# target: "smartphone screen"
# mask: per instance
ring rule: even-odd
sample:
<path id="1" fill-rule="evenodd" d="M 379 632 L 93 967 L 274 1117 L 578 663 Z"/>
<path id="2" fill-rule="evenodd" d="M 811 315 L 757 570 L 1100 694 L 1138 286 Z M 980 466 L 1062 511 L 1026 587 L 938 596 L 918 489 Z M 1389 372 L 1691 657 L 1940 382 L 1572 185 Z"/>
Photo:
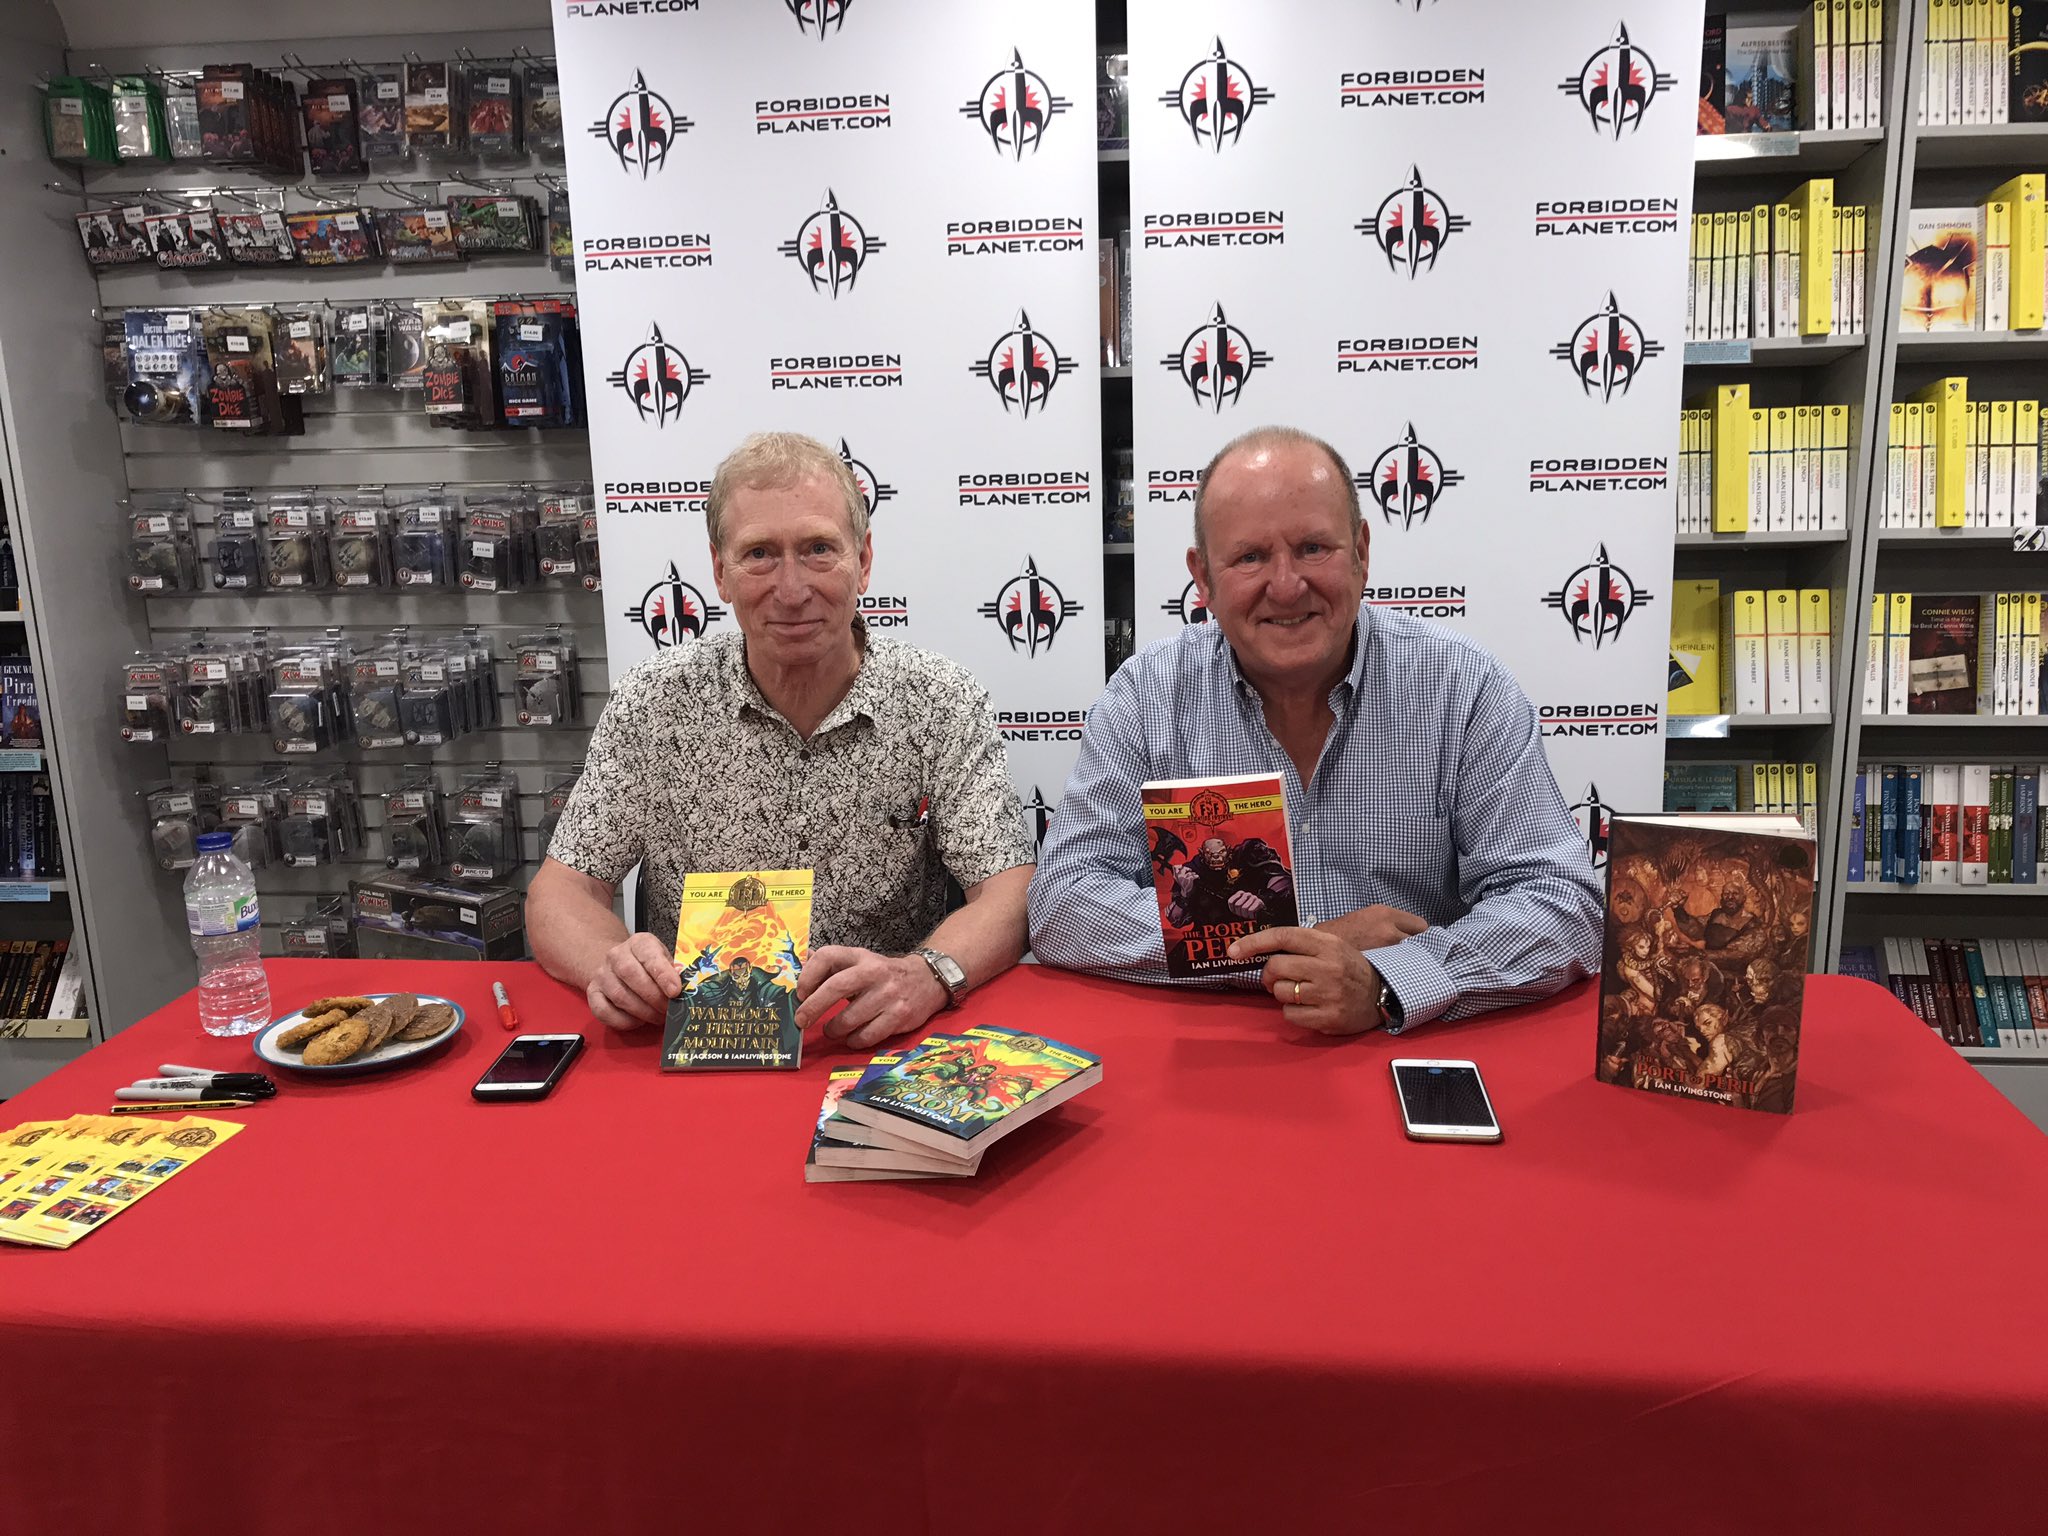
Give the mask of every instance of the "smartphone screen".
<path id="1" fill-rule="evenodd" d="M 575 1037 L 521 1037 L 513 1041 L 480 1081 L 480 1085 L 519 1086 L 538 1086 L 547 1082 L 566 1058 L 574 1053 L 580 1043 Z"/>
<path id="2" fill-rule="evenodd" d="M 1476 1068 L 1463 1065 L 1400 1064 L 1393 1069 L 1409 1122 L 1414 1125 L 1469 1127 L 1477 1130 L 1496 1126 Z"/>

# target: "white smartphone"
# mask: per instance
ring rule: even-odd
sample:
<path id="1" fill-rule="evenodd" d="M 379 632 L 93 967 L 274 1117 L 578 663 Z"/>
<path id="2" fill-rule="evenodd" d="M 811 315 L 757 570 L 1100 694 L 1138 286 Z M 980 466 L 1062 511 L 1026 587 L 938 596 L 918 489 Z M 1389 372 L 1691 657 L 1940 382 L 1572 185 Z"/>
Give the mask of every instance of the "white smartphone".
<path id="1" fill-rule="evenodd" d="M 1408 1137 L 1419 1140 L 1498 1142 L 1503 1136 L 1476 1065 L 1472 1061 L 1424 1059 L 1395 1059 L 1391 1065 Z"/>

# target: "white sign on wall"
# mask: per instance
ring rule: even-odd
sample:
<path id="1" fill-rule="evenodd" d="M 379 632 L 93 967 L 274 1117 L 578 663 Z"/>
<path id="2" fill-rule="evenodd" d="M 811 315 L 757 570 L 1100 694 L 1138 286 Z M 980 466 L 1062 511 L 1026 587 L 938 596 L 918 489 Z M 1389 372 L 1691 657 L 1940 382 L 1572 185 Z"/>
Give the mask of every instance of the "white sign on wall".
<path id="1" fill-rule="evenodd" d="M 555 22 L 563 89 L 612 670 L 733 623 L 713 587 L 702 513 L 713 467 L 749 431 L 800 430 L 840 449 L 868 494 L 876 555 L 864 610 L 871 627 L 945 653 L 970 668 L 991 694 L 1023 799 L 1055 804 L 1104 673 L 1093 9 L 1071 0 L 1024 8 L 834 0 L 619 7 L 566 0 Z"/>
<path id="2" fill-rule="evenodd" d="M 1565 800 L 1640 811 L 1660 807 L 1677 434 L 1701 9 L 1699 4 L 1451 0 L 1335 5 L 1298 0 L 1130 0 L 1137 614 L 1140 645 L 1204 617 L 1185 567 L 1196 475 L 1223 442 L 1259 424 L 1296 425 L 1332 442 L 1350 463 L 1372 534 L 1368 600 L 1464 629 L 1513 667 L 1536 708 Z"/>

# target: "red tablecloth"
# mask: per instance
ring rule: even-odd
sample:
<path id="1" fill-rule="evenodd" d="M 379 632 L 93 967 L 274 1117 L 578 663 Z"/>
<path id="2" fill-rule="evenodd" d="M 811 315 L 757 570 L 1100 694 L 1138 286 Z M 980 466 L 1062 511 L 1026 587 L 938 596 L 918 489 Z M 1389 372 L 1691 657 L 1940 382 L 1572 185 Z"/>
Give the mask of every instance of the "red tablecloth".
<path id="1" fill-rule="evenodd" d="M 0 1530 L 12 1532 L 733 1531 L 1293 1530 L 2038 1531 L 2048 1472 L 2048 1141 L 1883 991 L 1832 977 L 1811 984 L 1797 1112 L 1787 1119 L 1649 1096 L 1594 1082 L 1591 991 L 1464 1025 L 1335 1044 L 1299 1037 L 1260 999 L 1166 993 L 1023 969 L 974 996 L 968 1018 L 1044 1030 L 1105 1055 L 1102 1085 L 994 1150 L 974 1183 L 805 1185 L 800 1167 L 830 1054 L 814 1049 L 801 1074 L 663 1076 L 653 1034 L 613 1037 L 533 966 L 275 964 L 278 1001 L 397 985 L 451 995 L 471 1011 L 455 1047 L 429 1064 L 379 1078 L 284 1083 L 238 1139 L 68 1253 L 0 1250 Z M 111 1089 L 166 1062 L 250 1066 L 247 1044 L 202 1037 L 188 996 L 4 1106 L 0 1123 L 106 1109 Z M 1412 1144 L 1403 1138 L 1385 1061 L 1430 1052 L 1477 1058 L 1507 1133 L 1499 1147 Z M 503 1043 L 487 987 L 504 977 L 529 1029 L 584 1028 L 594 1047 L 545 1104 L 477 1106 L 467 1090 Z"/>

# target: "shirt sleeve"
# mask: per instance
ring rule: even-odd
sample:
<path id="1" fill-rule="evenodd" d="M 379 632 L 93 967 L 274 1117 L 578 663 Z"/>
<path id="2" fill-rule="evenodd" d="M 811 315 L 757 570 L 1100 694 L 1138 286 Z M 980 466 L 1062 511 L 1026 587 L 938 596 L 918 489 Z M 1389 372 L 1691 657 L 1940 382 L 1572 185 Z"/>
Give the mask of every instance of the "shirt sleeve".
<path id="1" fill-rule="evenodd" d="M 651 799 L 654 781 L 646 756 L 650 746 L 642 681 L 629 672 L 607 703 L 591 736 L 583 771 L 550 838 L 548 856 L 576 871 L 614 886 L 643 859 L 646 829 L 658 821 Z"/>
<path id="2" fill-rule="evenodd" d="M 1074 769 L 1051 821 L 1029 892 L 1030 939 L 1036 958 L 1051 964 L 1141 982 L 1166 983 L 1165 954 L 1142 814 L 1141 786 L 1149 775 L 1133 667 L 1119 670 L 1091 712 Z"/>
<path id="3" fill-rule="evenodd" d="M 1601 935 L 1602 887 L 1546 759 L 1534 707 L 1506 669 L 1496 663 L 1475 697 L 1459 755 L 1453 825 L 1458 861 L 1459 897 L 1467 915 L 1367 956 L 1401 1001 L 1405 1027 L 1437 1019 L 1453 1020 L 1514 1003 L 1545 997 L 1598 970 Z"/>
<path id="4" fill-rule="evenodd" d="M 987 692 L 975 687 L 952 708 L 934 753 L 931 816 L 935 848 L 948 872 L 965 890 L 1009 869 L 1032 863 L 1033 850 L 1024 828 L 1022 805 L 1009 773 L 1007 754 L 996 729 Z"/>

